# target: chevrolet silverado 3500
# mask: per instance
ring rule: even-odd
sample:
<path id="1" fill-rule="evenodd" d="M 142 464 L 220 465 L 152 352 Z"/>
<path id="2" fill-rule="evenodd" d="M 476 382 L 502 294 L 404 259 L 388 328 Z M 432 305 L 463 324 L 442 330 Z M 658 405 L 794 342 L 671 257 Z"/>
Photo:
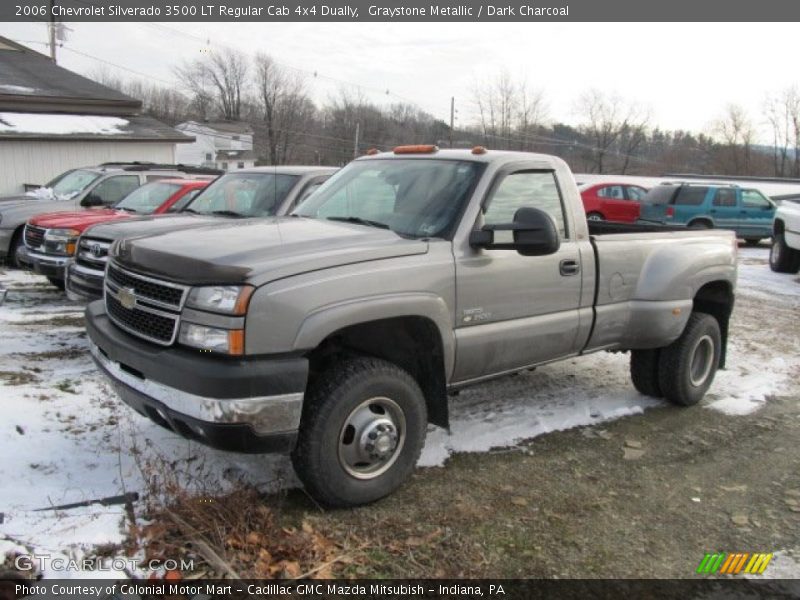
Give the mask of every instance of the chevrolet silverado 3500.
<path id="1" fill-rule="evenodd" d="M 244 452 L 290 451 L 297 474 L 313 497 L 333 507 L 371 502 L 392 492 L 410 475 L 422 449 L 428 423 L 448 427 L 448 393 L 468 385 L 549 362 L 601 350 L 630 351 L 632 383 L 641 393 L 692 406 L 702 398 L 724 360 L 736 275 L 735 234 L 716 230 L 671 231 L 632 225 L 587 224 L 581 199 L 568 165 L 556 157 L 527 153 L 474 150 L 440 150 L 432 146 L 408 146 L 359 158 L 340 170 L 289 217 L 241 220 L 117 242 L 111 248 L 103 299 L 86 307 L 92 355 L 127 404 L 166 428 L 218 448 Z"/>

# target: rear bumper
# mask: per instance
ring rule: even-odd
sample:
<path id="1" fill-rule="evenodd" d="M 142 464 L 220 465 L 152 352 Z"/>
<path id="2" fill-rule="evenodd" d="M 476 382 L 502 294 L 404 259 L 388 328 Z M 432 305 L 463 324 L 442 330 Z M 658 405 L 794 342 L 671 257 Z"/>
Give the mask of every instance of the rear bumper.
<path id="1" fill-rule="evenodd" d="M 92 301 L 102 298 L 103 290 L 104 272 L 98 270 L 88 269 L 72 261 L 66 269 L 66 283 L 65 287 L 67 295 L 72 301 Z"/>
<path id="2" fill-rule="evenodd" d="M 125 333 L 111 323 L 101 302 L 93 302 L 86 308 L 87 330 L 91 342 L 90 349 L 95 362 L 109 379 L 124 402 L 158 424 L 183 436 L 222 450 L 253 453 L 290 451 L 294 446 L 299 425 L 308 370 L 307 360 L 303 358 L 266 358 L 242 360 L 211 357 L 192 350 L 179 347 L 160 348 Z"/>
<path id="3" fill-rule="evenodd" d="M 56 279 L 63 280 L 65 277 L 66 268 L 72 258 L 66 256 L 62 257 L 42 254 L 31 250 L 25 246 L 21 246 L 17 253 L 17 260 L 23 266 L 39 274 Z"/>

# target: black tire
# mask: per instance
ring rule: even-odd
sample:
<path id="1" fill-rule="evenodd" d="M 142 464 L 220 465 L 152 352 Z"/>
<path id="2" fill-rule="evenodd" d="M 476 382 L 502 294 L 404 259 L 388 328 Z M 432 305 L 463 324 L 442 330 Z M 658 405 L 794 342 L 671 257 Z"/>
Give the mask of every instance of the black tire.
<path id="1" fill-rule="evenodd" d="M 762 238 L 745 238 L 745 241 L 746 245 L 751 246 L 757 246 L 760 242 Z"/>
<path id="2" fill-rule="evenodd" d="M 713 224 L 706 220 L 702 219 L 698 219 L 690 223 L 688 226 L 689 229 L 713 229 Z"/>
<path id="3" fill-rule="evenodd" d="M 332 507 L 350 507 L 373 502 L 393 492 L 403 484 L 413 471 L 424 444 L 427 426 L 427 413 L 425 399 L 417 382 L 405 371 L 394 364 L 380 359 L 361 357 L 342 361 L 318 376 L 311 385 L 305 400 L 297 444 L 292 455 L 292 461 L 296 472 L 309 494 L 319 503 Z M 362 427 L 360 434 L 352 425 L 346 426 L 358 411 L 374 410 L 370 400 L 382 401 L 389 400 L 401 412 L 405 428 L 395 419 L 397 448 L 391 451 L 391 458 L 382 463 L 384 471 L 377 474 L 353 474 L 353 469 L 362 468 L 350 464 L 341 454 L 348 448 L 352 451 L 366 451 L 354 438 L 370 443 L 366 436 L 383 426 Z M 367 417 L 379 422 L 381 413 L 368 412 Z M 349 435 L 352 441 L 348 444 L 346 440 Z"/>
<path id="4" fill-rule="evenodd" d="M 593 212 L 588 213 L 586 217 L 588 221 L 604 221 L 606 220 L 604 216 L 600 213 L 595 211 L 591 211 Z"/>
<path id="5" fill-rule="evenodd" d="M 52 277 L 47 277 L 48 281 L 54 286 L 59 289 L 63 291 L 65 290 L 65 280 Z"/>
<path id="6" fill-rule="evenodd" d="M 681 336 L 669 346 L 661 349 L 659 360 L 659 384 L 664 397 L 672 403 L 684 406 L 690 406 L 698 403 L 702 398 L 712 383 L 719 364 L 721 349 L 721 336 L 718 322 L 712 315 L 693 311 Z"/>
<path id="7" fill-rule="evenodd" d="M 659 363 L 660 349 L 649 349 L 647 350 L 635 350 L 631 351 L 630 369 L 631 379 L 636 389 L 642 394 L 653 397 L 659 398 L 663 396 L 659 381 Z"/>
<path id="8" fill-rule="evenodd" d="M 23 227 L 20 227 L 14 234 L 11 241 L 7 258 L 7 264 L 12 268 L 21 269 L 22 265 L 17 260 L 17 253 L 18 249 L 24 246 Z"/>
<path id="9" fill-rule="evenodd" d="M 769 260 L 770 267 L 772 271 L 782 273 L 797 273 L 800 268 L 800 251 L 791 248 L 785 243 L 784 233 L 776 233 L 773 237 L 773 241 L 771 246 Z"/>

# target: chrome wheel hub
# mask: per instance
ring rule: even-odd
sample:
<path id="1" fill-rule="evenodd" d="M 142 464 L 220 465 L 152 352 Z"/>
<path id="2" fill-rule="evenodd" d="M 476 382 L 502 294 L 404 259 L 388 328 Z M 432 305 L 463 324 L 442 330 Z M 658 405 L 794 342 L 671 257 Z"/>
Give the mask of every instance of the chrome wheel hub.
<path id="1" fill-rule="evenodd" d="M 715 353 L 714 344 L 711 336 L 705 335 L 698 340 L 692 352 L 690 364 L 690 382 L 694 387 L 698 387 L 704 384 L 711 373 L 714 361 Z"/>
<path id="2" fill-rule="evenodd" d="M 372 479 L 387 471 L 397 459 L 405 442 L 405 417 L 398 404 L 389 398 L 383 397 L 375 397 L 362 402 L 348 415 L 340 431 L 338 450 L 340 464 L 347 473 L 358 479 Z"/>

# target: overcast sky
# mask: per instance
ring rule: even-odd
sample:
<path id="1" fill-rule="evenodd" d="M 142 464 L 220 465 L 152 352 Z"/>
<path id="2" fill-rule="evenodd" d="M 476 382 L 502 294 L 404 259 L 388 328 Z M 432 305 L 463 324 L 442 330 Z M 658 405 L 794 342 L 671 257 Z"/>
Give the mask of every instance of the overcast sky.
<path id="1" fill-rule="evenodd" d="M 173 23 L 162 25 L 152 23 L 104 24 L 72 24 L 66 48 L 59 50 L 59 64 L 87 75 L 104 64 L 76 52 L 81 52 L 151 76 L 160 83 L 174 82 L 173 66 L 198 56 L 207 47 L 231 46 L 249 53 L 265 51 L 279 62 L 319 74 L 308 85 L 316 100 L 323 100 L 343 86 L 356 83 L 370 100 L 381 103 L 410 100 L 440 119 L 448 120 L 450 97 L 455 95 L 460 125 L 466 125 L 475 115 L 471 91 L 475 81 L 493 77 L 503 69 L 545 91 L 551 119 L 577 124 L 575 100 L 584 91 L 593 87 L 635 101 L 651 112 L 653 126 L 706 132 L 728 103 L 742 104 L 758 125 L 763 121 L 761 111 L 765 95 L 800 82 L 800 72 L 795 67 L 797 24 L 632 24 L 348 23 Z M 11 39 L 44 42 L 47 38 L 45 24 L 1 24 L 0 31 Z M 131 79 L 139 76 L 108 65 L 109 71 Z M 47 51 L 42 44 L 31 44 L 35 50 Z"/>

